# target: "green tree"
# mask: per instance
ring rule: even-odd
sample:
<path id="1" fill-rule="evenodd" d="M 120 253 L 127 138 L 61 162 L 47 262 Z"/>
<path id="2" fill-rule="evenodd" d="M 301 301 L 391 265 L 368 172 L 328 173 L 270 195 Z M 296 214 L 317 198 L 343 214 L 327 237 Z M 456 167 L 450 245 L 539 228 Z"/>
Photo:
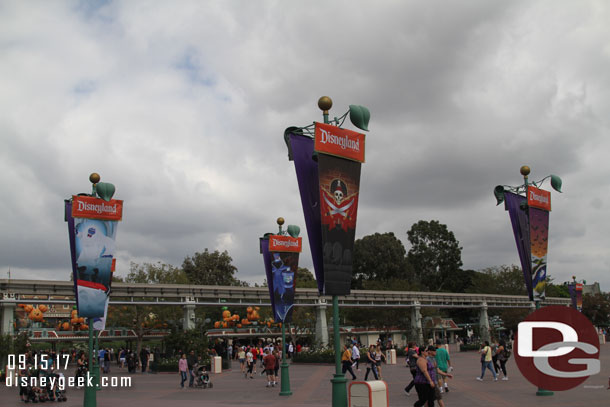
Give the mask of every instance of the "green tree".
<path id="1" fill-rule="evenodd" d="M 515 265 L 509 266 L 505 265 L 495 266 L 486 268 L 474 274 L 472 280 L 472 284 L 467 290 L 467 292 L 475 293 L 490 294 L 523 295 L 527 295 L 522 271 L 520 267 Z"/>
<path id="2" fill-rule="evenodd" d="M 232 263 L 232 259 L 226 250 L 221 253 L 217 250 L 210 253 L 206 247 L 203 253 L 196 252 L 192 257 L 188 256 L 183 260 L 182 268 L 188 279 L 191 284 L 204 285 L 248 286 L 248 284 L 237 279 L 234 275 L 238 270 Z"/>
<path id="3" fill-rule="evenodd" d="M 109 306 L 107 322 L 107 325 L 111 327 L 127 327 L 133 329 L 136 335 L 137 341 L 136 351 L 139 353 L 141 349 L 144 336 L 155 329 L 167 328 L 168 326 L 166 321 L 179 319 L 182 315 L 182 311 L 180 307 L 176 306 L 170 306 L 156 307 L 144 305 L 135 305 L 133 306 Z M 142 264 L 131 263 L 129 274 L 122 280 L 126 283 L 155 284 L 184 284 L 189 282 L 183 271 L 173 266 L 158 262 L 155 264 L 146 263 Z"/>
<path id="4" fill-rule="evenodd" d="M 310 272 L 307 268 L 299 267 L 295 279 L 295 288 L 317 288 L 317 283 L 315 278 L 312 272 Z"/>
<path id="5" fill-rule="evenodd" d="M 446 286 L 453 276 L 462 266 L 461 255 L 461 248 L 453 233 L 444 225 L 435 220 L 427 221 L 421 220 L 415 223 L 407 233 L 408 239 L 412 246 L 407 257 L 421 285 L 432 291 L 447 291 Z"/>
<path id="6" fill-rule="evenodd" d="M 585 294 L 583 297 L 583 304 L 582 313 L 596 326 L 606 326 L 610 325 L 610 293 L 601 293 L 599 294 Z"/>
<path id="7" fill-rule="evenodd" d="M 406 257 L 406 251 L 401 241 L 391 232 L 382 234 L 378 233 L 369 235 L 355 241 L 354 245 L 353 266 L 352 288 L 361 289 L 367 287 L 368 289 L 398 289 L 392 287 L 388 282 L 395 281 L 405 281 L 409 283 L 405 289 L 411 289 L 415 287 L 413 270 Z M 377 286 L 374 288 L 369 283 L 373 283 Z"/>

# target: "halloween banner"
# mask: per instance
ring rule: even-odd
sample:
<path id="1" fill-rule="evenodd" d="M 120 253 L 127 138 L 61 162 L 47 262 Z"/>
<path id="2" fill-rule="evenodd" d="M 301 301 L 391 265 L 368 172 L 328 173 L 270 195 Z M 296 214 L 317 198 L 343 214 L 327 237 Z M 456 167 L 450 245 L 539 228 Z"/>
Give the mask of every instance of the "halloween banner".
<path id="1" fill-rule="evenodd" d="M 298 268 L 298 260 L 301 249 L 301 238 L 293 238 L 289 236 L 279 235 L 271 235 L 266 238 L 260 238 L 260 248 L 263 255 L 273 314 L 275 322 L 290 323 L 293 310 L 295 291 L 295 279 Z"/>
<path id="2" fill-rule="evenodd" d="M 318 154 L 318 171 L 320 203 L 322 238 L 322 247 L 324 270 L 324 294 L 329 295 L 346 295 L 350 293 L 352 276 L 353 252 L 357 215 L 361 168 L 361 164 L 364 160 L 364 134 L 326 124 L 316 123 L 315 136 L 315 149 Z"/>
<path id="3" fill-rule="evenodd" d="M 526 198 L 520 195 L 506 191 L 504 192 L 505 202 L 505 208 L 509 213 L 510 218 L 519 255 L 521 265 L 523 272 L 526 288 L 530 300 L 534 300 L 532 285 L 530 233 L 528 215 L 527 213 Z"/>
<path id="4" fill-rule="evenodd" d="M 346 295 L 350 293 L 352 274 L 353 249 L 355 237 L 361 164 L 357 162 L 323 154 L 318 156 L 320 187 L 320 201 L 322 241 L 325 282 L 324 293 L 328 295 Z"/>
<path id="5" fill-rule="evenodd" d="M 529 212 L 531 255 L 531 266 L 532 278 L 533 300 L 543 300 L 545 296 L 547 260 L 548 242 L 549 212 L 535 207 L 529 206 Z"/>
<path id="6" fill-rule="evenodd" d="M 72 265 L 78 311 L 79 316 L 92 318 L 104 317 L 107 300 L 109 295 L 112 275 L 115 267 L 115 240 L 118 222 L 122 217 L 122 201 L 118 200 L 105 201 L 99 198 L 79 196 L 73 196 L 72 201 L 65 201 L 65 216 L 68 223 Z"/>
<path id="7" fill-rule="evenodd" d="M 322 237 L 320 203 L 319 181 L 318 176 L 318 162 L 313 159 L 314 149 L 314 140 L 306 136 L 292 133 L 289 136 L 292 158 L 294 162 L 306 227 L 318 289 L 320 293 L 324 293 L 324 269 L 322 251 Z"/>

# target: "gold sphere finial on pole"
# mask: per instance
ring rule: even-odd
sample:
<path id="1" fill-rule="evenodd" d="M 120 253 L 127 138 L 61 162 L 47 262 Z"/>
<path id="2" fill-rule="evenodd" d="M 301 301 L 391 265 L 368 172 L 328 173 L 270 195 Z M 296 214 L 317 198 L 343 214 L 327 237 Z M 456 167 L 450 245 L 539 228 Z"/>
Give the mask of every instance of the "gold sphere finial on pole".
<path id="1" fill-rule="evenodd" d="M 527 177 L 530 173 L 530 167 L 525 165 L 521 167 L 520 170 L 521 175 L 524 175 L 522 176 Z"/>
<path id="2" fill-rule="evenodd" d="M 100 183 L 99 182 L 101 178 L 99 174 L 97 173 L 92 173 L 89 178 L 90 182 L 94 184 Z"/>
<path id="3" fill-rule="evenodd" d="M 277 219 L 277 223 L 280 227 L 281 226 L 283 225 L 285 221 L 284 218 L 280 217 L 278 218 Z"/>
<path id="4" fill-rule="evenodd" d="M 332 103 L 333 103 L 331 98 L 327 96 L 323 96 L 319 98 L 318 103 L 318 107 L 322 110 L 324 114 L 328 114 L 328 112 L 332 107 Z"/>

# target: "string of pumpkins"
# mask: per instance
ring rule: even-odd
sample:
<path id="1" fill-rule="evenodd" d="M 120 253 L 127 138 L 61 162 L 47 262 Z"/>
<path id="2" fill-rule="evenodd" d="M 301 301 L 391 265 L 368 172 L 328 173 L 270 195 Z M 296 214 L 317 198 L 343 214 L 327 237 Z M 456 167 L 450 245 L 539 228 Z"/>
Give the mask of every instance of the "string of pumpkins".
<path id="1" fill-rule="evenodd" d="M 250 325 L 254 325 L 256 326 L 260 324 L 270 327 L 281 327 L 281 323 L 276 323 L 271 319 L 259 322 L 260 318 L 259 311 L 261 307 L 248 307 L 246 310 L 247 313 L 246 318 L 240 320 L 240 316 L 236 314 L 232 314 L 230 310 L 226 306 L 222 308 L 222 321 L 216 321 L 214 324 L 214 328 L 228 328 L 232 327 L 241 328 Z"/>

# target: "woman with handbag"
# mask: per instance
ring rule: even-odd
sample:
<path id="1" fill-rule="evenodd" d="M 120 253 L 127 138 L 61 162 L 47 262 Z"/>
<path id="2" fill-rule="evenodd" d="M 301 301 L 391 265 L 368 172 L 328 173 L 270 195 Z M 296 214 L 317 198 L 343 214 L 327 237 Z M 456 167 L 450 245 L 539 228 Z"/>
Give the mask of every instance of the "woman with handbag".
<path id="1" fill-rule="evenodd" d="M 485 373 L 485 369 L 488 368 L 492 373 L 495 381 L 497 381 L 497 377 L 495 372 L 492 366 L 492 351 L 489 342 L 485 340 L 485 346 L 478 351 L 481 355 L 481 364 L 482 368 L 480 377 L 477 376 L 476 378 L 478 381 L 482 381 Z"/>

